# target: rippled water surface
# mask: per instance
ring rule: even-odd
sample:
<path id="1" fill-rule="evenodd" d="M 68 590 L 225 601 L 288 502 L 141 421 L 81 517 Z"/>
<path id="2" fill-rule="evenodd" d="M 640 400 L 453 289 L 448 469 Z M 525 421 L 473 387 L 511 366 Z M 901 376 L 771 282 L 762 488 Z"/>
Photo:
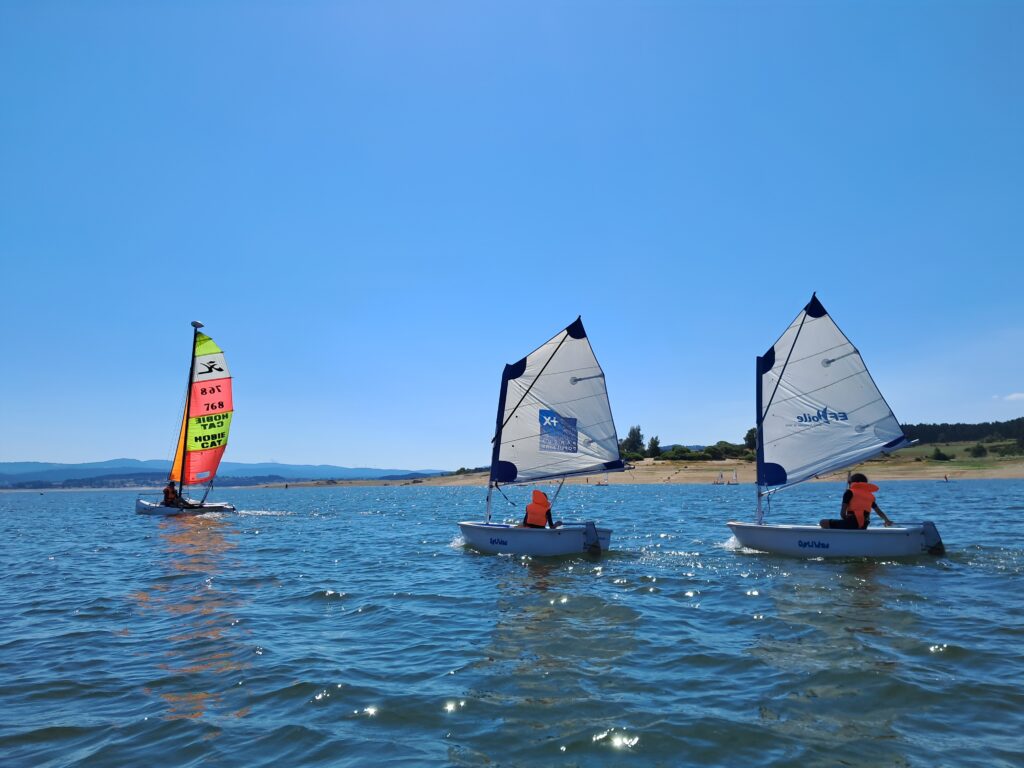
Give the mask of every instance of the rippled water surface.
<path id="1" fill-rule="evenodd" d="M 569 518 L 585 513 L 614 527 L 613 551 L 601 556 L 534 560 L 478 554 L 461 547 L 456 522 L 481 517 L 485 492 L 478 488 L 346 488 L 223 490 L 216 495 L 239 506 L 240 514 L 178 520 L 137 517 L 130 493 L 0 493 L 0 761 L 5 765 L 683 765 L 1021 765 L 1024 724 L 1024 481 L 885 482 L 878 500 L 892 518 L 936 520 L 949 555 L 893 562 L 798 560 L 736 551 L 724 522 L 752 517 L 751 486 L 567 486 L 555 516 Z M 842 485 L 809 484 L 780 495 L 771 514 L 777 522 L 808 522 L 836 512 Z"/>

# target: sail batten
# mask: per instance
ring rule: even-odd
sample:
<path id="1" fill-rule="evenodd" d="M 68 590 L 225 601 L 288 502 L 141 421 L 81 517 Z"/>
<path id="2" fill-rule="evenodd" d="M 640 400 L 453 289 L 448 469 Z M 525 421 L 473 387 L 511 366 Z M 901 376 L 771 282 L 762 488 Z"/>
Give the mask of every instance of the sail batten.
<path id="1" fill-rule="evenodd" d="M 179 440 L 169 479 L 180 481 L 182 485 L 213 482 L 227 443 L 233 411 L 232 381 L 224 353 L 208 335 L 195 330 L 189 389 Z"/>
<path id="2" fill-rule="evenodd" d="M 604 373 L 596 359 L 581 321 L 577 320 L 519 362 L 506 366 L 503 372 L 490 477 L 493 483 L 522 483 L 615 470 L 622 467 L 618 449 L 618 440 L 609 404 Z"/>
<path id="3" fill-rule="evenodd" d="M 909 444 L 899 424 L 868 371 L 859 352 L 837 326 L 815 296 L 767 353 L 758 360 L 758 484 L 764 487 L 787 487 L 813 477 L 838 471 Z M 763 393 L 772 393 L 766 405 L 759 402 Z"/>

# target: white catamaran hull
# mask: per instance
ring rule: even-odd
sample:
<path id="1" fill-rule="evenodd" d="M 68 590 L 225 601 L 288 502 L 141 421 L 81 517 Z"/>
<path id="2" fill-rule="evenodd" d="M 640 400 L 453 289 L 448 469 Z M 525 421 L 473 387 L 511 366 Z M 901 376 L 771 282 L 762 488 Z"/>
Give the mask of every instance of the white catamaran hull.
<path id="1" fill-rule="evenodd" d="M 191 516 L 214 512 L 234 512 L 236 507 L 227 503 L 217 503 L 213 502 L 190 508 L 171 507 L 155 502 L 151 502 L 140 499 L 136 500 L 136 512 L 139 514 L 161 516 Z"/>
<path id="2" fill-rule="evenodd" d="M 944 547 L 936 527 L 930 522 L 900 526 L 872 528 L 864 530 L 838 529 L 825 529 L 818 526 L 790 525 L 759 525 L 751 523 L 729 522 L 729 527 L 740 544 L 750 549 L 777 554 L 804 557 L 896 557 L 944 553 Z"/>
<path id="3" fill-rule="evenodd" d="M 601 553 L 610 548 L 611 529 L 597 527 L 592 523 L 566 523 L 555 529 L 529 528 L 502 524 L 479 522 L 459 522 L 465 544 L 483 552 L 538 556 L 557 556 L 596 552 L 594 544 L 599 545 Z"/>

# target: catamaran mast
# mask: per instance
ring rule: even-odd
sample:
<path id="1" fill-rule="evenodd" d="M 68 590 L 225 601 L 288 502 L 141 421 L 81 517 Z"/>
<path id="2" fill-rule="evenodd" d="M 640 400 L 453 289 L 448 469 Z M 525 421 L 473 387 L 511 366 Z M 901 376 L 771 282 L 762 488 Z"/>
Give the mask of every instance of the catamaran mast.
<path id="1" fill-rule="evenodd" d="M 756 473 L 757 495 L 756 522 L 759 526 L 763 521 L 762 499 L 764 485 L 763 470 L 764 459 L 763 438 L 762 384 L 762 357 L 756 357 L 756 410 Z"/>
<path id="2" fill-rule="evenodd" d="M 199 329 L 205 326 L 199 321 L 192 321 L 191 324 L 194 330 L 190 359 L 190 363 L 186 393 L 185 409 L 182 430 L 182 450 L 179 480 L 179 495 L 184 498 L 184 488 L 186 484 L 185 465 L 188 451 L 187 438 L 191 395 L 195 363 L 195 352 Z"/>

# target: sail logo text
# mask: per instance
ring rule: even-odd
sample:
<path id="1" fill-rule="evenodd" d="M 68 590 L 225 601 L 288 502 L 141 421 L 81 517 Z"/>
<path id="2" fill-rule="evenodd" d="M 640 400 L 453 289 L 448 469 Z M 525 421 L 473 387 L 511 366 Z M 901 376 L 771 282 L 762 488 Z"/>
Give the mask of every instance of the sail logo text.
<path id="1" fill-rule="evenodd" d="M 543 409 L 539 410 L 540 441 L 539 450 L 548 452 L 577 453 L 578 449 L 578 431 L 576 418 L 564 417 L 552 410 Z"/>
<path id="2" fill-rule="evenodd" d="M 192 436 L 193 447 L 192 450 L 195 450 L 195 444 L 198 443 L 201 450 L 209 449 L 218 447 L 226 443 L 227 431 L 218 433 L 196 436 Z"/>
<path id="3" fill-rule="evenodd" d="M 804 424 L 827 424 L 831 422 L 848 421 L 848 414 L 845 412 L 829 410 L 827 407 L 819 410 L 815 414 L 807 413 L 799 415 L 796 419 L 797 423 Z"/>
<path id="4" fill-rule="evenodd" d="M 822 541 L 806 540 L 798 540 L 798 546 L 804 549 L 808 548 L 823 549 L 830 549 L 830 544 Z"/>
<path id="5" fill-rule="evenodd" d="M 227 412 L 195 417 L 190 422 L 196 427 L 204 430 L 217 429 L 223 427 L 223 422 L 230 421 L 231 414 Z"/>

